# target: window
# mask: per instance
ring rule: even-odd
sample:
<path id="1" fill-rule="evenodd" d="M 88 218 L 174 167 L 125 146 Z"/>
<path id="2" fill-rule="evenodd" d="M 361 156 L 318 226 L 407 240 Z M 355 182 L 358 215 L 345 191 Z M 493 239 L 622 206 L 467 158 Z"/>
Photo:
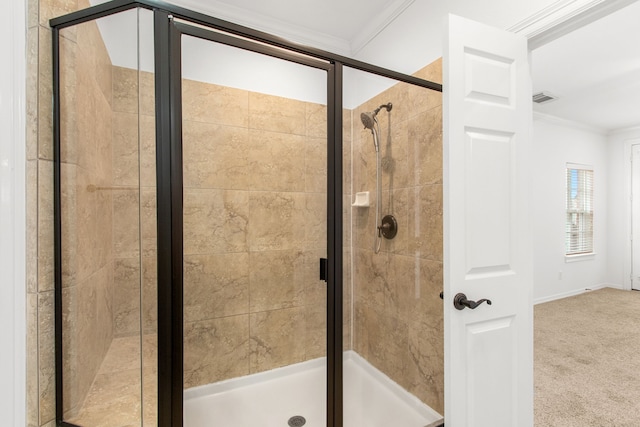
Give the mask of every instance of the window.
<path id="1" fill-rule="evenodd" d="M 583 165 L 567 164 L 566 176 L 567 182 L 565 238 L 565 255 L 593 254 L 593 168 Z"/>

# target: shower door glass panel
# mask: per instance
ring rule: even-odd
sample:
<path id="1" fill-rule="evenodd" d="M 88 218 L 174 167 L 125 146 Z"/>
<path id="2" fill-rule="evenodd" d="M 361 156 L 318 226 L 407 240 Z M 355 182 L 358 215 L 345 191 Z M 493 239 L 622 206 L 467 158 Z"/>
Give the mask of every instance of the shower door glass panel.
<path id="1" fill-rule="evenodd" d="M 344 392 L 344 426 L 384 426 L 423 427 L 441 419 L 443 412 L 444 365 L 443 350 L 443 304 L 439 296 L 442 286 L 442 118 L 441 93 L 417 86 L 345 68 L 344 97 L 345 109 L 350 117 L 351 129 L 345 131 L 344 156 L 345 208 L 345 240 L 344 311 L 345 315 Z M 417 72 L 414 76 L 436 82 L 441 82 L 440 60 Z M 368 193 L 368 203 L 362 203 Z"/>
<path id="2" fill-rule="evenodd" d="M 153 21 L 151 12 L 143 9 L 134 9 L 60 30 L 60 83 L 62 266 L 62 301 L 63 420 L 82 427 L 136 425 L 155 425 L 155 263 L 155 160 L 153 80 Z M 42 179 L 50 180 L 49 172 L 43 171 Z"/>
<path id="3" fill-rule="evenodd" d="M 326 71 L 194 37 L 182 35 L 182 99 L 184 215 L 184 418 L 186 426 L 222 426 L 286 425 L 293 416 L 305 417 L 308 425 L 326 425 L 326 284 L 319 280 L 319 258 L 326 257 L 327 143 Z"/>

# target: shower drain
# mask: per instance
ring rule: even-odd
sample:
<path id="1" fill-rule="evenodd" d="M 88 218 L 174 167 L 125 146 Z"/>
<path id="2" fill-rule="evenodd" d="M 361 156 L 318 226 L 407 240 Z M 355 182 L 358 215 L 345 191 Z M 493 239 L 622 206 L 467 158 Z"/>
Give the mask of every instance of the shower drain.
<path id="1" fill-rule="evenodd" d="M 298 415 L 291 417 L 288 421 L 288 425 L 291 427 L 301 427 L 305 425 L 306 424 L 306 420 L 303 416 L 299 416 Z"/>

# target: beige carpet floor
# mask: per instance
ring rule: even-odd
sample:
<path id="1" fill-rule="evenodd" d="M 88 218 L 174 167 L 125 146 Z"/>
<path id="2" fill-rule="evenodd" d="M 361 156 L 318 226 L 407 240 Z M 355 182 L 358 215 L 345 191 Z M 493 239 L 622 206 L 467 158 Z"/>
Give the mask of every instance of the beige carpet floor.
<path id="1" fill-rule="evenodd" d="M 534 310 L 535 322 L 534 372 L 535 392 L 535 427 L 609 427 L 640 427 L 640 292 L 606 288 L 572 297 L 537 305 Z"/>

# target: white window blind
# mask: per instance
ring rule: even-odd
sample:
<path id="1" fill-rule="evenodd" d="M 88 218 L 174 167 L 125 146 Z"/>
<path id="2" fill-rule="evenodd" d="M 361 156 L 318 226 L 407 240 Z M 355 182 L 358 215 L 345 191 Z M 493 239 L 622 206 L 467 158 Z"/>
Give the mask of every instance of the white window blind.
<path id="1" fill-rule="evenodd" d="M 566 172 L 567 194 L 566 200 L 565 249 L 565 254 L 569 255 L 588 254 L 593 252 L 593 170 L 582 165 L 576 165 L 568 164 Z"/>

